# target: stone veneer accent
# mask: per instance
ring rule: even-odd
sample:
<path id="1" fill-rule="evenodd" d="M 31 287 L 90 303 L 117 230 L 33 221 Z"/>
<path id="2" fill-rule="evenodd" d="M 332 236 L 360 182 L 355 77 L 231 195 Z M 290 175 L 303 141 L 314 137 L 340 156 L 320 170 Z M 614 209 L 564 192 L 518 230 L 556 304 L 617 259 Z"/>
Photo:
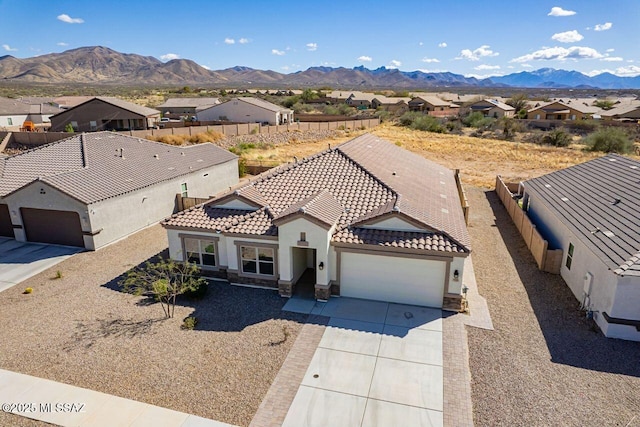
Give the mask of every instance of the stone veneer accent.
<path id="1" fill-rule="evenodd" d="M 315 296 L 316 300 L 326 301 L 330 298 L 331 294 L 331 285 L 326 285 L 316 284 L 315 287 Z"/>
<path id="2" fill-rule="evenodd" d="M 236 283 L 254 285 L 262 286 L 270 288 L 278 288 L 278 283 L 276 279 L 266 279 L 254 277 L 249 277 L 241 276 L 235 271 L 227 271 L 226 277 L 229 282 Z"/>
<path id="3" fill-rule="evenodd" d="M 443 303 L 442 310 L 458 312 L 462 311 L 463 303 L 463 299 L 461 295 L 453 294 L 446 294 L 443 298 Z"/>
<path id="4" fill-rule="evenodd" d="M 278 284 L 279 293 L 281 297 L 285 297 L 290 298 L 293 294 L 293 285 L 291 282 L 287 281 L 279 281 Z"/>

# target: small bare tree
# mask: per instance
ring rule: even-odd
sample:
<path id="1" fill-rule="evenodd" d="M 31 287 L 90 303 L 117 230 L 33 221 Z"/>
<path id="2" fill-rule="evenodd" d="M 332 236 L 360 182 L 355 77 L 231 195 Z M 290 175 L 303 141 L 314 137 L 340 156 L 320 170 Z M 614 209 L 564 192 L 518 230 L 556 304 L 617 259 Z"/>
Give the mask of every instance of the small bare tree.
<path id="1" fill-rule="evenodd" d="M 160 303 L 166 318 L 173 318 L 175 307 L 176 297 L 190 291 L 195 291 L 201 287 L 207 285 L 206 280 L 201 277 L 197 265 L 186 262 L 178 262 L 168 259 L 162 259 L 156 263 L 148 262 L 142 267 L 129 271 L 120 283 L 125 292 L 141 295 L 153 296 Z"/>

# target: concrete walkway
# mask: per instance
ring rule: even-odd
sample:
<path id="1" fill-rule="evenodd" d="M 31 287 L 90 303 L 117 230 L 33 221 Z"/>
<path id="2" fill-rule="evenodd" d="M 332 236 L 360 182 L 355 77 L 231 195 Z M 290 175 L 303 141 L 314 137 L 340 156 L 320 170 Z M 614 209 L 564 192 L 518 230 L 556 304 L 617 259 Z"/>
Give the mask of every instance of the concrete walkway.
<path id="1" fill-rule="evenodd" d="M 80 248 L 25 242 L 21 242 L 14 239 L 0 237 L 0 292 L 12 287 L 21 282 L 57 264 L 75 254 L 84 250 Z"/>
<path id="2" fill-rule="evenodd" d="M 443 426 L 442 311 L 437 309 L 348 298 L 338 298 L 314 305 L 310 312 L 331 318 L 327 326 L 284 421 L 283 427 L 324 426 Z M 284 308 L 306 310 L 301 303 L 292 298 Z"/>
<path id="3" fill-rule="evenodd" d="M 111 395 L 31 376 L 0 369 L 0 401 L 3 411 L 61 426 L 111 427 L 116 426 L 145 427 L 232 427 L 227 424 Z"/>

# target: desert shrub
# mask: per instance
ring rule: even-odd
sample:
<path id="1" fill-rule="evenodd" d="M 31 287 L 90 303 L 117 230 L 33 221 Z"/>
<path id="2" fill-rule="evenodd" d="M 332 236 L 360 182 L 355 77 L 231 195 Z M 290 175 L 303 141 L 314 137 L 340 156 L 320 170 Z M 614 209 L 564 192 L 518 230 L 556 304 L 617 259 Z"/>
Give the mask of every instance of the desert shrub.
<path id="1" fill-rule="evenodd" d="M 485 117 L 482 113 L 478 112 L 473 112 L 462 119 L 462 122 L 465 126 L 479 129 L 483 128 L 484 129 L 489 129 L 496 120 L 496 119 L 489 117 Z"/>
<path id="2" fill-rule="evenodd" d="M 576 120 L 572 121 L 568 121 L 563 124 L 569 130 L 577 134 L 585 135 L 596 130 L 600 125 L 599 121 L 593 120 Z"/>
<path id="3" fill-rule="evenodd" d="M 297 103 L 299 103 L 300 99 L 300 97 L 298 96 L 292 96 L 287 98 L 282 102 L 282 105 L 287 108 L 291 108 Z"/>
<path id="4" fill-rule="evenodd" d="M 339 115 L 340 113 L 339 109 L 335 106 L 331 105 L 327 105 L 322 108 L 322 112 L 327 115 Z"/>
<path id="5" fill-rule="evenodd" d="M 183 295 L 190 299 L 199 300 L 205 297 L 208 291 L 208 282 L 204 280 L 198 283 L 195 288 L 185 291 Z"/>
<path id="6" fill-rule="evenodd" d="M 634 147 L 633 143 L 626 133 L 621 129 L 613 127 L 603 127 L 586 136 L 583 140 L 589 151 L 597 151 L 609 153 L 614 152 L 624 154 L 633 152 Z"/>
<path id="7" fill-rule="evenodd" d="M 462 123 L 458 120 L 450 120 L 445 123 L 445 127 L 448 132 L 454 134 L 461 134 L 462 132 Z"/>
<path id="8" fill-rule="evenodd" d="M 188 330 L 194 330 L 198 322 L 198 319 L 194 316 L 189 316 L 184 319 L 183 320 L 183 324 L 181 325 L 181 329 Z"/>
<path id="9" fill-rule="evenodd" d="M 418 112 L 405 112 L 399 119 L 399 123 L 400 125 L 410 127 L 413 123 L 417 117 L 418 117 L 422 114 Z"/>
<path id="10" fill-rule="evenodd" d="M 171 145 L 183 145 L 187 139 L 188 135 L 164 135 L 159 137 L 158 138 L 157 136 L 156 141 Z"/>
<path id="11" fill-rule="evenodd" d="M 238 162 L 238 167 L 239 177 L 241 177 L 241 178 L 247 175 L 247 163 L 246 159 L 242 158 L 240 158 Z"/>
<path id="12" fill-rule="evenodd" d="M 224 135 L 218 132 L 212 131 L 208 131 L 206 132 L 198 133 L 188 138 L 188 141 L 196 144 L 208 142 L 216 142 L 224 138 Z"/>
<path id="13" fill-rule="evenodd" d="M 441 124 L 439 120 L 431 116 L 418 112 L 405 112 L 399 119 L 399 123 L 403 126 L 409 127 L 413 129 L 439 133 L 445 133 L 446 131 L 445 127 Z"/>
<path id="14" fill-rule="evenodd" d="M 561 128 L 556 128 L 546 133 L 542 139 L 541 143 L 560 147 L 566 147 L 570 145 L 572 141 L 571 135 L 565 129 Z"/>

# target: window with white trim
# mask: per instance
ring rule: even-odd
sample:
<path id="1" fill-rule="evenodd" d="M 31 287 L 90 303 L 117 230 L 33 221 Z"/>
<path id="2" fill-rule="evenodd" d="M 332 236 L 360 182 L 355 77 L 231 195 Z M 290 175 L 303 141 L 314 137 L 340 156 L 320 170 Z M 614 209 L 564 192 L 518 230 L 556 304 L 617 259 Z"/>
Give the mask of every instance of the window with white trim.
<path id="1" fill-rule="evenodd" d="M 261 247 L 248 246 L 240 246 L 241 267 L 243 273 L 273 276 L 275 271 L 274 260 L 274 249 Z"/>
<path id="2" fill-rule="evenodd" d="M 187 183 L 182 183 L 181 186 L 181 196 L 184 197 L 188 197 L 188 192 Z"/>
<path id="3" fill-rule="evenodd" d="M 203 266 L 215 267 L 217 265 L 216 258 L 216 248 L 215 241 L 195 238 L 188 238 L 184 237 L 184 244 L 186 259 L 188 262 Z"/>
<path id="4" fill-rule="evenodd" d="M 10 126 L 14 125 L 13 124 L 12 118 L 8 117 L 10 118 L 7 118 L 7 124 Z"/>

